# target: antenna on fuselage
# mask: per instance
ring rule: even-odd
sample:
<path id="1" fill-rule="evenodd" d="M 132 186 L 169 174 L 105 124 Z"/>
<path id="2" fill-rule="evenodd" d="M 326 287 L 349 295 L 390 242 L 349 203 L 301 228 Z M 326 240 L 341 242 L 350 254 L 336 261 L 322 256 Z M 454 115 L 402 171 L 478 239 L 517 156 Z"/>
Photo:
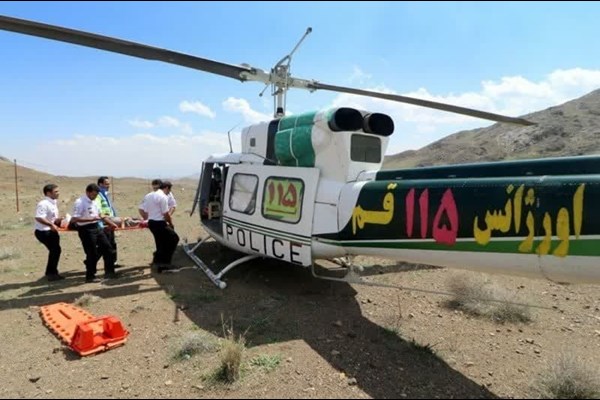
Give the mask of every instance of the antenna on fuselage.
<path id="1" fill-rule="evenodd" d="M 233 153 L 233 151 L 231 139 L 230 134 L 233 129 L 237 128 L 240 124 L 239 122 L 238 124 L 237 124 L 227 132 L 228 136 L 229 145 L 230 149 L 230 153 Z"/>
<path id="2" fill-rule="evenodd" d="M 291 79 L 290 68 L 293 55 L 307 36 L 312 32 L 312 28 L 309 26 L 304 34 L 289 54 L 283 57 L 271 70 L 271 76 L 277 78 L 266 84 L 264 88 L 259 95 L 261 98 L 268 86 L 271 86 L 271 93 L 274 98 L 274 117 L 279 118 L 285 116 L 286 97 L 287 91 L 290 87 Z"/>

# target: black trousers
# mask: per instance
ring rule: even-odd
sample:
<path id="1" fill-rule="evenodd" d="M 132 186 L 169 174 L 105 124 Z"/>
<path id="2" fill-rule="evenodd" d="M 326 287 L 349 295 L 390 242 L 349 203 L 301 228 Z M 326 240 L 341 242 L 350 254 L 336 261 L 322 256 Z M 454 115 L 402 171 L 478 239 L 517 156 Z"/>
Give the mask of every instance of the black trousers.
<path id="1" fill-rule="evenodd" d="M 45 231 L 35 230 L 35 236 L 39 242 L 41 242 L 49 251 L 45 274 L 46 275 L 54 275 L 58 274 L 58 265 L 61 253 L 60 238 L 58 232 L 49 230 L 50 231 Z"/>
<path id="2" fill-rule="evenodd" d="M 86 268 L 86 278 L 89 279 L 94 278 L 97 271 L 97 263 L 101 256 L 104 261 L 104 270 L 105 274 L 111 274 L 115 272 L 115 252 L 110 243 L 103 229 L 101 229 L 95 224 L 88 224 L 90 225 L 78 226 L 78 234 L 86 255 L 86 260 L 84 261 Z"/>
<path id="3" fill-rule="evenodd" d="M 172 257 L 177 247 L 179 241 L 179 237 L 173 228 L 172 228 L 164 221 L 149 220 L 148 225 L 151 232 L 155 240 L 156 250 L 153 255 L 153 263 L 166 264 L 170 264 L 172 260 Z"/>
<path id="4" fill-rule="evenodd" d="M 115 231 L 114 231 L 110 229 L 105 229 L 104 232 L 108 240 L 114 251 L 114 256 L 115 264 L 118 259 L 117 249 L 117 245 L 115 239 Z"/>

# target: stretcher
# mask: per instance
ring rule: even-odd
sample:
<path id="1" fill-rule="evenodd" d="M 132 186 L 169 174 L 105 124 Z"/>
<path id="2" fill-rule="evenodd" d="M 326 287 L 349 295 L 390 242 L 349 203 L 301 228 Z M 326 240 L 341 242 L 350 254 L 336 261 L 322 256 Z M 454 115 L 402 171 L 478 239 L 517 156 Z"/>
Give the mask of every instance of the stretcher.
<path id="1" fill-rule="evenodd" d="M 144 229 L 148 227 L 148 221 L 126 217 L 125 218 L 117 217 L 112 217 L 111 219 L 117 226 L 116 231 L 120 231 L 135 230 Z M 62 221 L 60 226 L 57 227 L 59 232 L 65 232 L 76 231 L 78 230 L 68 223 L 70 218 Z"/>
<path id="2" fill-rule="evenodd" d="M 60 340 L 81 356 L 86 356 L 111 349 L 124 344 L 129 333 L 123 326 L 122 322 L 117 317 L 111 316 L 107 316 L 95 317 L 86 311 L 71 304 L 61 302 L 40 307 L 40 314 L 43 322 L 52 332 L 58 336 Z"/>

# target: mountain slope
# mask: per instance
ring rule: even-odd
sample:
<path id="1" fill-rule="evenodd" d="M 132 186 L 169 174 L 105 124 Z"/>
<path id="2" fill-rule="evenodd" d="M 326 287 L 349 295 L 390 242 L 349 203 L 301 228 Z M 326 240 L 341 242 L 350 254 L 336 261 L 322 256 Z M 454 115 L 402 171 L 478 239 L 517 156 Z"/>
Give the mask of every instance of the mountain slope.
<path id="1" fill-rule="evenodd" d="M 384 169 L 484 161 L 591 154 L 600 153 L 600 90 L 596 90 L 584 96 L 555 107 L 525 115 L 524 118 L 537 123 L 537 125 L 526 127 L 498 123 L 489 127 L 459 132 L 448 136 L 421 149 L 402 152 L 385 158 Z"/>

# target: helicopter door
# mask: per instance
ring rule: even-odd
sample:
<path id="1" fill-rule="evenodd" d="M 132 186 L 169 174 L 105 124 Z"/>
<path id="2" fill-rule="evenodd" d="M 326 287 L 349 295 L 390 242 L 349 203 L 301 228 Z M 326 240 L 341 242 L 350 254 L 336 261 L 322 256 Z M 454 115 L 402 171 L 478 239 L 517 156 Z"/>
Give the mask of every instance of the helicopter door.
<path id="1" fill-rule="evenodd" d="M 223 205 L 222 223 L 223 239 L 232 247 L 249 254 L 260 254 L 292 263 L 307 266 L 311 265 L 311 240 L 314 205 L 319 174 L 319 170 L 315 168 L 308 168 L 254 165 L 231 165 L 228 172 Z"/>

